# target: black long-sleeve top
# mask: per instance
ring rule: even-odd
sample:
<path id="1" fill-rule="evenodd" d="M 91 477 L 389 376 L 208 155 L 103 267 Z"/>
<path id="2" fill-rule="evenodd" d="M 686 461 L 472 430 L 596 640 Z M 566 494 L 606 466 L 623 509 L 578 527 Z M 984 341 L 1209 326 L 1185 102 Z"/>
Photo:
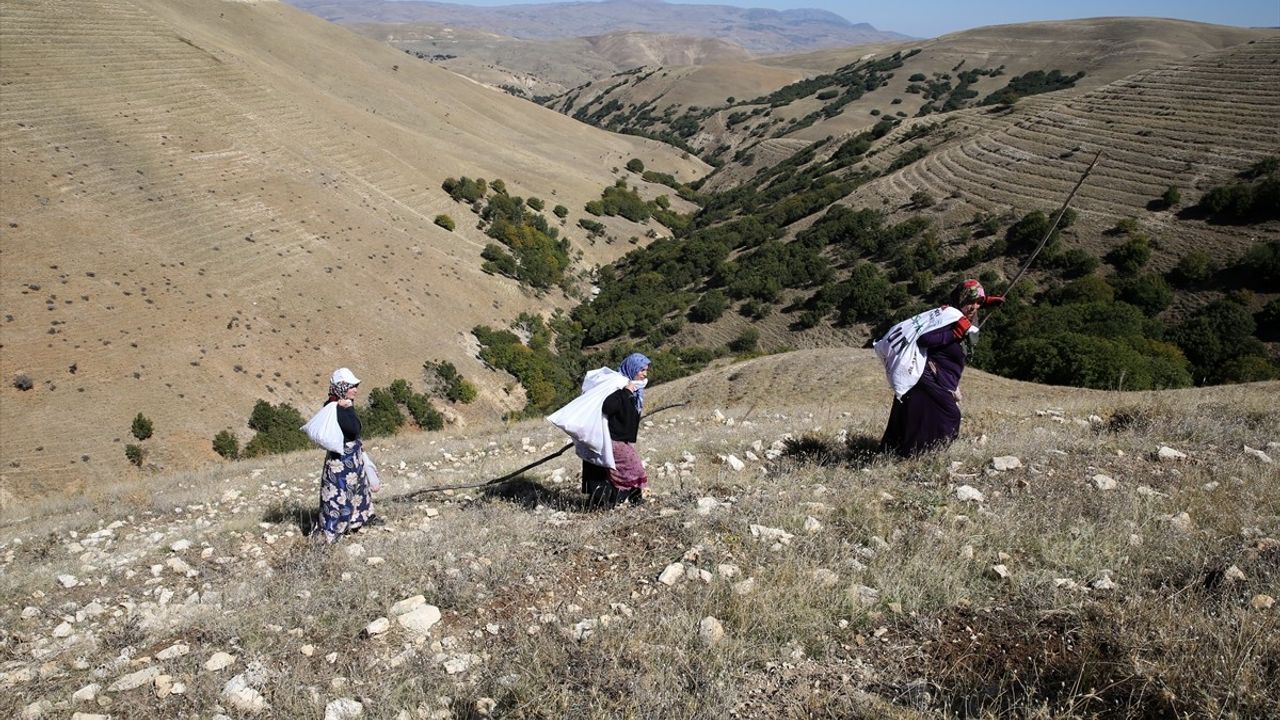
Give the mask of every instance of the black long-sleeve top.
<path id="1" fill-rule="evenodd" d="M 638 431 L 641 417 L 641 413 L 636 407 L 633 393 L 624 387 L 614 392 L 605 399 L 602 408 L 603 415 L 607 421 L 610 436 L 612 440 L 633 443 L 637 441 Z"/>
<path id="2" fill-rule="evenodd" d="M 353 407 L 344 407 L 340 405 L 337 408 L 337 419 L 343 433 L 344 438 L 344 442 L 350 442 L 360 438 L 362 427 L 361 423 Z"/>

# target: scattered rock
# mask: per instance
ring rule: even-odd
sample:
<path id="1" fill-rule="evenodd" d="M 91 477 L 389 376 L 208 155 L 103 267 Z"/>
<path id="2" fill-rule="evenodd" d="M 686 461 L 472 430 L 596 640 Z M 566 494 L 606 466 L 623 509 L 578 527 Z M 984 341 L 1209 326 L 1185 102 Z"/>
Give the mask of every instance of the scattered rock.
<path id="1" fill-rule="evenodd" d="M 367 625 L 365 629 L 366 634 L 370 636 L 375 636 L 386 632 L 390 627 L 390 621 L 385 617 L 379 617 Z"/>
<path id="2" fill-rule="evenodd" d="M 1244 582 L 1247 578 L 1237 565 L 1231 565 L 1224 573 L 1224 579 L 1229 582 Z"/>
<path id="3" fill-rule="evenodd" d="M 441 613 L 436 606 L 425 604 L 397 617 L 397 623 L 413 634 L 421 636 L 428 634 L 431 628 L 441 620 Z"/>
<path id="4" fill-rule="evenodd" d="M 157 676 L 161 674 L 161 667 L 150 666 L 126 675 L 119 678 L 107 688 L 108 692 L 121 692 L 135 689 L 145 684 L 152 683 Z"/>
<path id="5" fill-rule="evenodd" d="M 1096 474 L 1091 479 L 1092 483 L 1098 490 L 1107 491 L 1114 490 L 1117 486 L 1117 482 L 1112 478 L 1104 474 Z"/>
<path id="6" fill-rule="evenodd" d="M 993 458 L 991 462 L 992 468 L 998 471 L 1007 471 L 1021 468 L 1022 464 L 1019 458 L 1015 456 L 998 456 Z"/>
<path id="7" fill-rule="evenodd" d="M 225 652 L 219 651 L 213 654 L 204 664 L 204 670 L 212 672 L 219 671 L 235 663 L 236 657 Z"/>
<path id="8" fill-rule="evenodd" d="M 1273 460 L 1268 454 L 1261 450 L 1255 449 L 1245 445 L 1244 448 L 1244 453 L 1249 456 L 1254 458 L 1259 461 L 1266 464 L 1272 464 Z"/>
<path id="9" fill-rule="evenodd" d="M 879 603 L 880 597 L 880 593 L 877 589 L 864 585 L 856 583 L 849 588 L 847 593 L 850 601 L 856 605 L 867 607 L 871 607 Z"/>
<path id="10" fill-rule="evenodd" d="M 64 621 L 55 628 L 52 633 L 55 638 L 66 638 L 74 633 L 74 627 L 69 623 Z"/>
<path id="11" fill-rule="evenodd" d="M 725 635 L 725 631 L 721 623 L 717 618 L 710 616 L 706 616 L 701 621 L 699 625 L 699 638 L 704 645 L 711 646 L 716 645 L 722 641 Z"/>
<path id="12" fill-rule="evenodd" d="M 1275 600 L 1272 596 L 1265 594 L 1256 594 L 1251 601 L 1251 607 L 1255 610 L 1267 610 L 1273 607 Z"/>
<path id="13" fill-rule="evenodd" d="M 299 649 L 300 653 L 306 657 L 312 657 L 315 652 L 315 646 L 312 644 L 305 644 Z"/>
<path id="14" fill-rule="evenodd" d="M 817 568 L 812 573 L 812 579 L 820 586 L 826 588 L 834 587 L 839 581 L 839 576 L 834 572 L 825 568 Z"/>
<path id="15" fill-rule="evenodd" d="M 807 516 L 803 528 L 806 533 L 811 534 L 815 534 L 821 532 L 823 528 L 822 523 L 812 516 Z"/>
<path id="16" fill-rule="evenodd" d="M 76 712 L 71 716 L 71 720 L 110 720 L 110 716 L 101 714 Z"/>
<path id="17" fill-rule="evenodd" d="M 364 708 L 361 703 L 351 698 L 340 698 L 327 704 L 325 709 L 324 720 L 351 720 L 362 716 Z"/>
<path id="18" fill-rule="evenodd" d="M 730 454 L 725 459 L 725 463 L 736 472 L 741 472 L 746 468 L 745 463 L 734 455 Z"/>
<path id="19" fill-rule="evenodd" d="M 1094 580 L 1090 583 L 1090 587 L 1095 590 L 1102 591 L 1108 591 L 1113 590 L 1118 586 L 1111 578 L 1109 574 L 1103 574 L 1102 576 Z"/>
<path id="20" fill-rule="evenodd" d="M 243 712 L 256 715 L 269 707 L 264 697 L 255 689 L 250 686 L 244 674 L 239 674 L 230 679 L 225 685 L 221 693 L 222 699 L 234 708 Z"/>
<path id="21" fill-rule="evenodd" d="M 92 702 L 97 698 L 98 694 L 101 689 L 101 685 L 97 683 L 92 683 L 77 690 L 72 696 L 73 702 Z"/>
<path id="22" fill-rule="evenodd" d="M 985 501 L 983 493 L 969 485 L 961 485 L 955 491 L 956 497 L 960 500 L 966 502 L 972 502 L 981 503 Z"/>
<path id="23" fill-rule="evenodd" d="M 47 699 L 43 699 L 26 705 L 20 713 L 21 720 L 38 720 L 45 715 L 46 712 L 53 709 L 53 703 Z"/>
<path id="24" fill-rule="evenodd" d="M 1182 461 L 1187 458 L 1186 454 L 1167 446 L 1161 446 L 1157 452 L 1157 457 L 1160 461 L 1167 462 L 1173 462 Z"/>
<path id="25" fill-rule="evenodd" d="M 486 697 L 481 697 L 475 701 L 475 710 L 476 714 L 482 717 L 490 717 L 496 708 L 497 702 L 494 698 Z"/>
<path id="26" fill-rule="evenodd" d="M 658 579 L 659 582 L 668 586 L 673 586 L 685 575 L 685 569 L 683 563 L 671 563 L 663 570 Z"/>
<path id="27" fill-rule="evenodd" d="M 66 574 L 57 575 L 58 582 L 65 588 L 70 588 L 78 584 L 78 580 L 74 575 Z"/>
<path id="28" fill-rule="evenodd" d="M 716 569 L 718 574 L 726 579 L 730 579 L 739 575 L 740 573 L 740 568 L 734 564 L 729 564 L 717 564 Z"/>
<path id="29" fill-rule="evenodd" d="M 709 515 L 720 506 L 720 502 L 712 497 L 705 497 L 698 499 L 696 504 L 697 508 L 696 512 L 700 515 L 705 516 Z"/>
<path id="30" fill-rule="evenodd" d="M 1194 528 L 1194 524 L 1189 513 L 1184 511 L 1173 516 L 1170 521 L 1173 528 L 1181 532 L 1191 532 Z"/>
<path id="31" fill-rule="evenodd" d="M 1012 575 L 1004 564 L 995 564 L 990 569 L 990 574 L 995 578 L 1001 580 L 1006 580 Z"/>
<path id="32" fill-rule="evenodd" d="M 192 546 L 192 541 L 185 539 L 181 539 L 176 541 L 170 545 L 170 550 L 174 552 L 182 552 L 188 549 Z"/>
<path id="33" fill-rule="evenodd" d="M 424 595 L 416 595 L 400 600 L 391 606 L 389 613 L 392 617 L 398 617 L 426 604 Z"/>
<path id="34" fill-rule="evenodd" d="M 740 595 L 748 595 L 755 591 L 756 582 L 754 578 L 748 578 L 732 585 L 732 589 L 735 594 Z"/>
<path id="35" fill-rule="evenodd" d="M 750 529 L 752 536 L 766 541 L 773 541 L 781 543 L 785 545 L 790 543 L 794 536 L 781 529 L 755 524 L 751 524 Z"/>
<path id="36" fill-rule="evenodd" d="M 190 652 L 190 648 L 187 644 L 175 644 L 156 653 L 156 658 L 160 660 L 171 660 L 186 655 Z"/>

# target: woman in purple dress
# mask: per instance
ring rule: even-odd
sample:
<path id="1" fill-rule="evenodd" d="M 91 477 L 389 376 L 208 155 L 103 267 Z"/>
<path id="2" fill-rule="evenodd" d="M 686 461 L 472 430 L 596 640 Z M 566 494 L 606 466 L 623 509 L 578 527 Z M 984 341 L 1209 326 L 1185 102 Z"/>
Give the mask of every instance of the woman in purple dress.
<path id="1" fill-rule="evenodd" d="M 975 323 L 979 309 L 1004 303 L 1002 296 L 987 296 L 978 280 L 963 281 L 952 293 L 951 306 L 960 310 L 964 315 L 954 323 L 921 335 L 917 343 L 927 360 L 922 377 L 901 399 L 895 399 L 881 444 L 881 451 L 892 453 L 900 457 L 910 457 L 948 445 L 957 437 L 961 421 L 959 384 L 978 331 Z"/>

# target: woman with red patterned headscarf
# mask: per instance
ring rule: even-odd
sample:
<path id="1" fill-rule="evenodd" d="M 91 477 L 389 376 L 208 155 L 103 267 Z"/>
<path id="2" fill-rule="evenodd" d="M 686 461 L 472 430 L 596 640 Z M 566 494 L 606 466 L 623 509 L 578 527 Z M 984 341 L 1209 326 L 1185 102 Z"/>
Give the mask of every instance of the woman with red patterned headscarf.
<path id="1" fill-rule="evenodd" d="M 978 328 L 974 323 L 981 308 L 994 306 L 1005 302 L 1002 296 L 987 296 L 978 280 L 968 279 L 952 291 L 950 307 L 960 311 L 961 316 L 955 321 L 919 335 L 915 342 L 925 359 L 923 373 L 909 390 L 894 400 L 889 419 L 881 444 L 881 451 L 907 457 L 946 446 L 957 437 L 961 420 L 959 383 L 975 341 Z"/>

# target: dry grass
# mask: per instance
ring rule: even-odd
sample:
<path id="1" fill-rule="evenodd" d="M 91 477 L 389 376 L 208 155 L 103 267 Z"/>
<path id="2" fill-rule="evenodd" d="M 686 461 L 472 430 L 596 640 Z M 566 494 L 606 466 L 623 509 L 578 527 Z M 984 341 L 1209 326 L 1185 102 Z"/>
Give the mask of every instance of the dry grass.
<path id="1" fill-rule="evenodd" d="M 1148 394 L 1061 392 L 974 374 L 962 440 L 940 454 L 899 463 L 865 456 L 867 440 L 883 421 L 881 378 L 821 352 L 769 357 L 711 371 L 689 384 L 654 387 L 655 398 L 704 391 L 692 406 L 656 417 L 641 434 L 653 477 L 652 501 L 638 508 L 592 513 L 581 506 L 574 462 L 563 457 L 496 492 L 459 491 L 413 504 L 392 502 L 391 495 L 442 483 L 479 482 L 556 445 L 555 431 L 533 424 L 476 431 L 471 437 L 399 438 L 375 448 L 389 487 L 376 504 L 387 525 L 352 536 L 364 553 L 317 547 L 295 529 L 313 502 L 316 457 L 311 453 L 155 480 L 151 496 L 109 495 L 30 509 L 33 516 L 4 524 L 0 671 L 45 665 L 46 674 L 5 690 L 16 710 L 43 697 L 57 703 L 97 676 L 104 686 L 147 661 L 189 684 L 185 695 L 158 700 L 146 690 L 110 693 L 113 718 L 205 715 L 231 674 L 257 670 L 272 718 L 315 716 L 329 700 L 361 698 L 369 717 L 471 717 L 493 700 L 499 717 L 1272 717 L 1279 688 L 1276 610 L 1253 610 L 1254 594 L 1273 593 L 1280 579 L 1280 482 L 1275 469 L 1241 453 L 1280 436 L 1274 384 Z M 711 395 L 780 369 L 811 367 L 812 380 L 840 372 L 845 389 L 824 393 L 821 381 L 787 405 L 734 409 Z M 397 630 L 369 639 L 362 630 L 396 601 L 421 592 L 444 619 L 420 644 Z M 758 439 L 766 450 L 789 435 L 828 449 L 821 464 L 795 455 L 749 463 L 741 474 L 714 461 L 731 452 L 743 459 Z M 87 534 L 120 518 L 108 560 L 67 553 L 72 531 Z M 74 622 L 75 636 L 49 639 L 52 628 L 93 600 L 120 612 Z M 181 555 L 200 575 L 147 570 L 174 555 L 167 546 L 180 537 L 195 545 Z M 670 562 L 711 573 L 666 587 L 655 580 Z M 698 631 L 707 616 L 722 623 L 725 640 L 709 648 Z M 200 669 L 214 649 L 239 657 L 221 674 Z M 1145 420 L 1114 430 L 1087 418 L 1120 412 Z M 183 641 L 194 649 L 175 661 L 137 660 Z M 1016 454 L 1026 467 L 1003 473 L 988 470 L 992 455 Z M 750 525 L 780 528 L 793 536 L 785 545 L 753 537 Z M 53 577 L 64 572 L 107 582 L 62 589 Z M 984 503 L 963 503 L 953 493 L 959 483 L 982 490 Z M 1163 443 L 1188 453 L 1180 464 L 1153 460 Z M 472 667 L 450 675 L 444 662 L 474 655 Z M 705 516 L 695 511 L 697 499 L 714 496 L 722 504 Z M 1106 472 L 1120 487 L 1100 492 L 1089 478 Z M 1171 517 L 1185 511 L 1193 526 L 1180 530 Z M 35 620 L 17 614 L 28 604 L 43 609 Z M 1114 590 L 1082 589 L 1108 576 Z M 596 625 L 584 639 L 574 627 L 587 620 Z M 998 562 L 1010 570 L 1002 581 L 990 573 Z M 733 584 L 751 578 L 755 589 L 743 594 Z M 740 574 L 725 578 L 717 566 L 732 564 Z"/>

